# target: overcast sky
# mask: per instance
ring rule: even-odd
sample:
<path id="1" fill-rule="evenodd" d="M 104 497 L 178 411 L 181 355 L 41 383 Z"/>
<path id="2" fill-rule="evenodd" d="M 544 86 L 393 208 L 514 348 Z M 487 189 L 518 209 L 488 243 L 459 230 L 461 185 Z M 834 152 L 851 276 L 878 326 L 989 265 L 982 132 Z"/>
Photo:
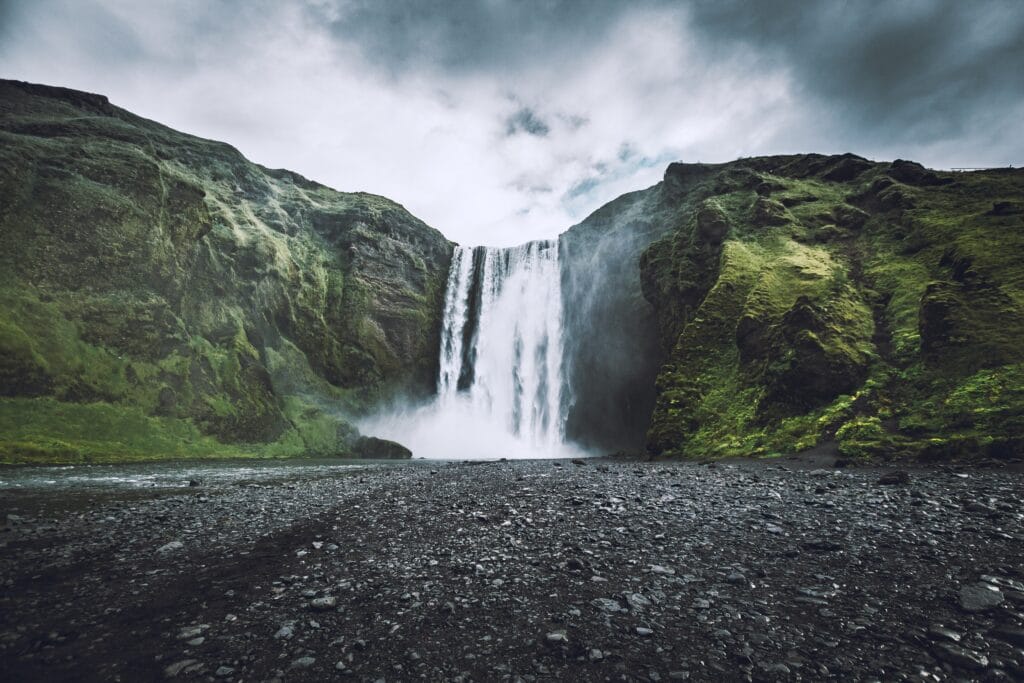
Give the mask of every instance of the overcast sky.
<path id="1" fill-rule="evenodd" d="M 0 76 L 103 93 L 119 106 L 192 134 L 230 142 L 256 163 L 293 170 L 340 190 L 382 193 L 461 243 L 507 245 L 559 233 L 611 198 L 658 182 L 669 161 L 724 161 L 758 154 L 850 151 L 876 159 L 912 158 L 934 167 L 1024 165 L 1024 1 L 737 1 L 692 2 L 584 0 L 575 1 L 335 0 L 219 2 L 215 0 L 0 0 Z"/>

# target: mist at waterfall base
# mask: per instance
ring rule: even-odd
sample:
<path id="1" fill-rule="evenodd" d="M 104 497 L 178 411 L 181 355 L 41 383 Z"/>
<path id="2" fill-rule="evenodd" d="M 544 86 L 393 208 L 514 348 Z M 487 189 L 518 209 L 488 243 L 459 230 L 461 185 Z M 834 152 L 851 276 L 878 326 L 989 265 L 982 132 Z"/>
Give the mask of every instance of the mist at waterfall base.
<path id="1" fill-rule="evenodd" d="M 514 248 L 455 247 L 445 295 L 436 397 L 424 405 L 394 407 L 361 422 L 360 428 L 364 433 L 400 442 L 411 449 L 414 457 L 447 459 L 540 458 L 577 457 L 587 453 L 565 439 L 565 423 L 572 396 L 565 380 L 561 278 L 558 241 L 535 241 Z"/>

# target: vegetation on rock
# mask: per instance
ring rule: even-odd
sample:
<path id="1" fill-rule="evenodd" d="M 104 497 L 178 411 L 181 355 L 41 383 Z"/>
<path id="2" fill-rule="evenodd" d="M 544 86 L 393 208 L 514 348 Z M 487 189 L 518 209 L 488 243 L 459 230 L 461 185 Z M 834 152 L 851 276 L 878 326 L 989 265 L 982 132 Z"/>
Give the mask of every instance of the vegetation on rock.
<path id="1" fill-rule="evenodd" d="M 706 457 L 792 452 L 834 441 L 845 456 L 944 458 L 970 452 L 1000 456 L 1021 452 L 1024 442 L 1024 298 L 1024 211 L 1024 172 L 1009 169 L 964 173 L 937 173 L 910 162 L 873 163 L 855 156 L 800 155 L 747 159 L 720 165 L 672 164 L 657 191 L 663 205 L 676 208 L 674 230 L 647 248 L 641 259 L 643 292 L 656 309 L 665 362 L 657 378 L 657 399 L 647 436 L 647 448 L 655 454 Z"/>
<path id="2" fill-rule="evenodd" d="M 349 455 L 359 434 L 349 421 L 384 395 L 429 393 L 434 378 L 443 293 L 452 244 L 392 201 L 373 195 L 340 193 L 287 171 L 260 168 L 228 145 L 182 134 L 113 106 L 101 95 L 0 80 L 0 315 L 0 462 L 68 462 L 170 457 Z"/>
<path id="3" fill-rule="evenodd" d="M 114 107 L 101 95 L 0 80 L 0 462 L 68 462 L 178 457 L 349 455 L 409 457 L 399 444 L 361 437 L 350 420 L 385 398 L 430 394 L 436 374 L 442 302 L 453 245 L 395 203 L 374 195 L 340 193 L 290 172 L 259 167 L 225 144 L 188 136 Z M 933 172 L 912 162 L 875 163 L 855 156 L 796 155 L 745 159 L 726 164 L 672 164 L 659 185 L 619 197 L 561 236 L 566 369 L 571 387 L 568 436 L 589 446 L 608 449 L 637 447 L 662 456 L 768 455 L 829 445 L 847 456 L 944 458 L 970 452 L 1002 457 L 1024 450 L 1024 172 L 1008 169 L 963 173 Z"/>

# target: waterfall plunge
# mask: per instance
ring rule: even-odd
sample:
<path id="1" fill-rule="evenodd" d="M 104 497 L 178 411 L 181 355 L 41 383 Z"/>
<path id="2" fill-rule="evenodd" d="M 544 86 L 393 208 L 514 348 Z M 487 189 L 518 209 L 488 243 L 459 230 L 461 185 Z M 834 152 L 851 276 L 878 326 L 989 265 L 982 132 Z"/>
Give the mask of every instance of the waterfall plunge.
<path id="1" fill-rule="evenodd" d="M 431 458 L 566 457 L 580 454 L 577 448 L 565 443 L 565 418 L 569 398 L 562 371 L 562 298 L 557 241 L 538 241 L 511 248 L 455 247 L 445 295 L 436 399 L 429 405 L 375 417 L 362 425 L 364 431 L 404 443 L 418 456 Z"/>

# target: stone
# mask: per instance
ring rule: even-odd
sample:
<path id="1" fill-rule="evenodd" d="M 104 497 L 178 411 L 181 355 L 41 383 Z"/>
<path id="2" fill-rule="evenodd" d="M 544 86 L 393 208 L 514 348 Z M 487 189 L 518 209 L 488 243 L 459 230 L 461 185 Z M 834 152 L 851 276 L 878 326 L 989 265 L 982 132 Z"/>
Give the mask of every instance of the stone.
<path id="1" fill-rule="evenodd" d="M 296 669 L 306 669 L 312 666 L 316 661 L 315 657 L 309 656 L 304 656 L 292 661 L 289 668 Z"/>
<path id="2" fill-rule="evenodd" d="M 607 598 L 597 598 L 591 601 L 592 606 L 593 605 L 603 612 L 614 613 L 623 612 L 627 611 L 618 601 Z"/>
<path id="3" fill-rule="evenodd" d="M 552 631 L 546 635 L 546 642 L 550 645 L 563 645 L 569 642 L 566 632 L 564 630 Z"/>
<path id="4" fill-rule="evenodd" d="M 962 634 L 956 631 L 939 625 L 933 625 L 928 632 L 933 639 L 938 640 L 946 640 L 958 643 L 962 640 Z"/>
<path id="5" fill-rule="evenodd" d="M 164 670 L 164 676 L 167 678 L 173 678 L 177 676 L 185 670 L 199 663 L 197 659 L 183 659 L 169 665 Z"/>
<path id="6" fill-rule="evenodd" d="M 177 636 L 177 639 L 182 640 L 187 640 L 195 638 L 200 635 L 205 631 L 210 628 L 210 624 L 200 624 L 181 628 Z"/>
<path id="7" fill-rule="evenodd" d="M 995 637 L 1012 644 L 1020 648 L 1024 648 L 1024 628 L 1008 626 L 1003 626 L 992 629 L 991 634 Z"/>
<path id="8" fill-rule="evenodd" d="M 1001 604 L 1005 600 L 1002 592 L 996 587 L 984 582 L 978 582 L 961 587 L 959 595 L 959 606 L 965 611 L 973 613 L 984 612 Z"/>
<path id="9" fill-rule="evenodd" d="M 367 436 L 362 436 L 356 440 L 352 448 L 352 452 L 355 457 L 369 459 L 410 459 L 413 452 L 403 445 L 393 441 Z"/>
<path id="10" fill-rule="evenodd" d="M 876 483 L 880 485 L 905 485 L 910 483 L 910 475 L 906 471 L 900 470 L 895 470 L 881 476 Z"/>
<path id="11" fill-rule="evenodd" d="M 626 601 L 630 609 L 637 611 L 641 611 L 650 606 L 651 605 L 651 601 L 643 595 L 638 593 L 630 593 L 626 595 Z"/>
<path id="12" fill-rule="evenodd" d="M 987 667 L 989 663 L 988 659 L 985 655 L 972 651 L 951 643 L 938 643 L 933 648 L 933 652 L 937 657 L 954 665 L 963 668 L 977 670 L 983 669 Z"/>
<path id="13" fill-rule="evenodd" d="M 214 673 L 215 677 L 219 678 L 223 678 L 228 677 L 234 674 L 235 670 L 233 667 L 227 666 L 220 666 Z"/>
<path id="14" fill-rule="evenodd" d="M 333 596 L 325 596 L 313 599 L 310 603 L 310 608 L 316 611 L 329 611 L 335 609 L 338 600 Z"/>
<path id="15" fill-rule="evenodd" d="M 169 555 L 184 548 L 183 542 L 179 540 L 175 540 L 163 545 L 158 548 L 156 552 L 161 555 Z"/>

